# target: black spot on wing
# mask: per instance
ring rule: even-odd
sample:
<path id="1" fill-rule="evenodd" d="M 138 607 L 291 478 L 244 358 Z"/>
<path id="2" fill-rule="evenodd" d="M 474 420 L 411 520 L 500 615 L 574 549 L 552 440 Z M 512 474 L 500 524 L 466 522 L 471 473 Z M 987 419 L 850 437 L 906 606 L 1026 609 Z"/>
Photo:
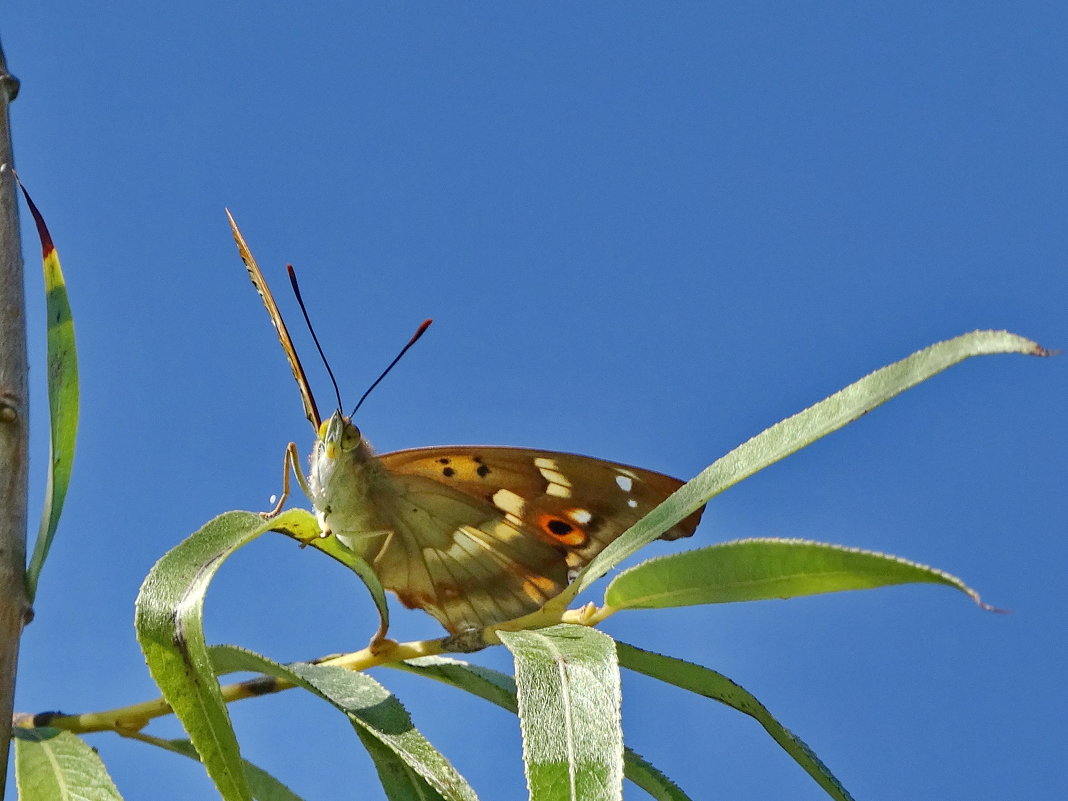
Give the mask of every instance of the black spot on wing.
<path id="1" fill-rule="evenodd" d="M 558 536 L 565 536 L 571 533 L 574 527 L 563 520 L 557 519 L 552 519 L 547 524 L 548 529 L 554 534 Z"/>

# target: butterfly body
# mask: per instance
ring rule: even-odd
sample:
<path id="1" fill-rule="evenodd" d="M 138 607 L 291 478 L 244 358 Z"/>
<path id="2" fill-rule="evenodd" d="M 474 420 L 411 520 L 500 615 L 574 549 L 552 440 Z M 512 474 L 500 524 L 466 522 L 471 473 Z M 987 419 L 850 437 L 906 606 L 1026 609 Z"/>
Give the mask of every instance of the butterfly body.
<path id="1" fill-rule="evenodd" d="M 406 606 L 425 609 L 454 634 L 481 628 L 535 611 L 566 587 L 574 573 L 682 483 L 661 474 L 573 454 L 488 446 L 442 446 L 375 455 L 354 424 L 338 412 L 321 427 L 310 461 L 308 489 L 324 532 L 333 534 L 373 566 L 384 587 L 395 592 Z M 664 534 L 665 540 L 691 535 L 700 517 L 699 511 Z"/>

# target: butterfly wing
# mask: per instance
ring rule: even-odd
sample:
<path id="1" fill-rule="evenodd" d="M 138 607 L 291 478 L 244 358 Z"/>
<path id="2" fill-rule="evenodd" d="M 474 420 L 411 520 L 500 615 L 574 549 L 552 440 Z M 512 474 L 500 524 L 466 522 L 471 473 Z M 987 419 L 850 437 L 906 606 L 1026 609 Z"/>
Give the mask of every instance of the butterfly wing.
<path id="1" fill-rule="evenodd" d="M 391 533 L 373 555 L 369 553 L 385 587 L 393 590 L 407 606 L 426 609 L 452 633 L 486 626 L 536 610 L 566 587 L 572 574 L 683 483 L 655 472 L 573 454 L 495 447 L 452 446 L 410 450 L 378 455 L 386 477 L 374 493 L 376 503 L 390 521 Z M 700 519 L 700 510 L 665 533 L 664 540 L 692 535 Z"/>
<path id="2" fill-rule="evenodd" d="M 486 626 L 534 611 L 568 585 L 567 566 L 561 553 L 555 547 L 531 535 L 488 502 L 460 492 L 423 475 L 392 474 L 387 485 L 374 492 L 374 499 L 391 533 L 371 552 L 364 551 L 386 589 L 393 590 L 407 607 L 425 609 L 454 634 Z"/>

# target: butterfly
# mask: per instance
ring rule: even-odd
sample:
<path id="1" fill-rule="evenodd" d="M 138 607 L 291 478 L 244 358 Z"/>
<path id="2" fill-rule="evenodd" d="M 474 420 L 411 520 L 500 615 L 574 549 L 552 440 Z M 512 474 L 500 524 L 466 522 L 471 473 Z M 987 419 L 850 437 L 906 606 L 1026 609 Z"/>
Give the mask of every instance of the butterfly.
<path id="1" fill-rule="evenodd" d="M 321 422 L 306 378 L 274 298 L 232 216 L 227 212 L 241 256 L 266 306 L 299 387 L 307 416 L 317 431 L 306 479 L 299 473 L 296 444 L 288 445 L 283 496 L 270 514 L 277 514 L 285 501 L 290 467 L 313 504 L 324 536 L 331 534 L 371 565 L 385 588 L 392 591 L 406 607 L 424 609 L 457 637 L 537 610 L 567 587 L 574 575 L 605 547 L 682 485 L 681 481 L 656 472 L 570 453 L 492 446 L 439 446 L 376 454 L 353 421 L 339 410 Z M 671 540 L 692 535 L 704 510 L 700 509 L 664 533 L 660 539 Z M 427 320 L 401 353 L 425 331 Z"/>

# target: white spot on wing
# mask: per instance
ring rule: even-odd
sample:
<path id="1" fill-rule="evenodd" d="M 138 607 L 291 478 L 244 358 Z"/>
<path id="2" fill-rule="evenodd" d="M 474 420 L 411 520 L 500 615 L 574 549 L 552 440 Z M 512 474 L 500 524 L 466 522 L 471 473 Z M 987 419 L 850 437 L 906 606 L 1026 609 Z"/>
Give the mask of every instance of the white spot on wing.
<path id="1" fill-rule="evenodd" d="M 616 475 L 615 481 L 620 488 L 625 492 L 631 492 L 633 485 L 633 479 L 630 477 L 621 473 Z"/>
<path id="2" fill-rule="evenodd" d="M 628 507 L 633 508 L 637 508 L 638 504 L 638 503 L 635 499 L 631 498 L 627 502 Z"/>
<path id="3" fill-rule="evenodd" d="M 551 484 L 558 484 L 567 487 L 571 486 L 570 482 L 565 475 L 558 471 L 547 468 L 541 467 L 539 471 L 544 479 Z"/>
<path id="4" fill-rule="evenodd" d="M 559 465 L 554 459 L 546 457 L 538 457 L 533 460 L 542 477 L 547 483 L 545 494 L 563 498 L 571 498 L 571 482 L 559 469 Z"/>
<path id="5" fill-rule="evenodd" d="M 592 519 L 592 513 L 585 509 L 579 508 L 568 510 L 568 516 L 580 525 L 587 525 Z"/>
<path id="6" fill-rule="evenodd" d="M 499 489 L 492 497 L 493 502 L 497 508 L 504 512 L 518 517 L 522 515 L 525 507 L 525 502 L 523 498 L 511 490 L 505 489 Z"/>

